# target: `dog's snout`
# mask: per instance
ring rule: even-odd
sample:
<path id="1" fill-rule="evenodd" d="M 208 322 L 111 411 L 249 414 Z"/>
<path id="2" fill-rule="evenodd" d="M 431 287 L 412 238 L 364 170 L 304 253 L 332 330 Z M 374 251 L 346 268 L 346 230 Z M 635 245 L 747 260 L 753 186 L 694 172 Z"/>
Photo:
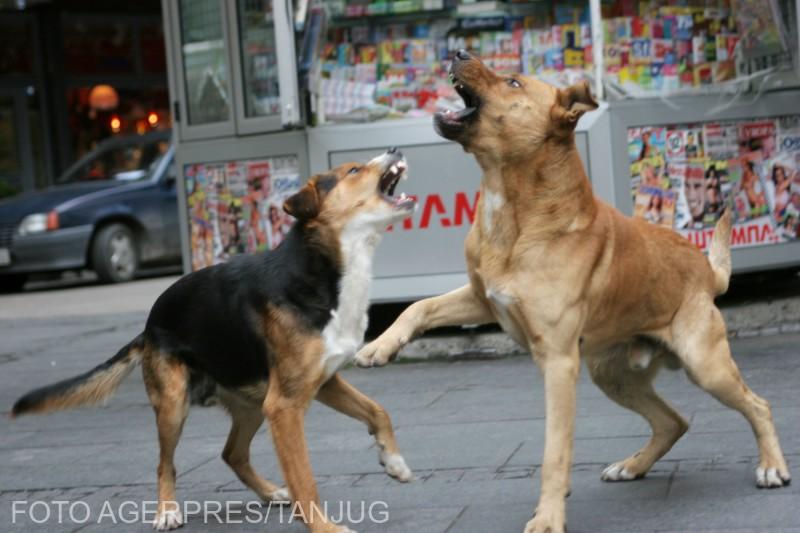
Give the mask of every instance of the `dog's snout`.
<path id="1" fill-rule="evenodd" d="M 471 59 L 472 56 L 464 49 L 459 49 L 456 53 L 455 57 L 459 60 L 466 60 Z"/>
<path id="2" fill-rule="evenodd" d="M 393 160 L 401 159 L 403 158 L 403 154 L 401 150 L 399 148 L 395 147 L 391 147 L 387 150 L 387 154 L 391 156 Z"/>
<path id="3" fill-rule="evenodd" d="M 387 150 L 387 153 L 392 154 L 394 154 L 398 152 L 399 151 L 397 147 L 395 146 L 391 147 Z"/>

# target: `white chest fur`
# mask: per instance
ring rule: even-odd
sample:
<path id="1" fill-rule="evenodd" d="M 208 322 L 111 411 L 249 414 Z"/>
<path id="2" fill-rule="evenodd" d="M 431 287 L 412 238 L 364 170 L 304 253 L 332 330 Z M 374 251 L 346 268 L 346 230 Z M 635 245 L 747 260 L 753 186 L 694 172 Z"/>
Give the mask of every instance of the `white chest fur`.
<path id="1" fill-rule="evenodd" d="M 503 330 L 518 344 L 524 348 L 528 348 L 525 335 L 523 331 L 514 319 L 510 311 L 511 306 L 515 305 L 515 298 L 511 295 L 491 288 L 487 288 L 486 297 L 492 305 L 495 311 L 495 317 Z"/>
<path id="2" fill-rule="evenodd" d="M 495 213 L 501 209 L 505 201 L 502 192 L 497 192 L 493 191 L 487 187 L 484 187 L 482 194 L 482 224 L 481 228 L 485 234 L 491 234 L 493 227 L 493 221 Z"/>
<path id="3" fill-rule="evenodd" d="M 374 251 L 380 239 L 380 233 L 369 227 L 354 224 L 345 228 L 340 237 L 340 243 L 343 261 L 343 273 L 340 282 L 337 308 L 331 312 L 331 319 L 322 332 L 325 348 L 322 360 L 324 381 L 328 379 L 344 365 L 352 360 L 361 344 L 368 324 L 367 310 L 369 305 L 369 295 Z"/>

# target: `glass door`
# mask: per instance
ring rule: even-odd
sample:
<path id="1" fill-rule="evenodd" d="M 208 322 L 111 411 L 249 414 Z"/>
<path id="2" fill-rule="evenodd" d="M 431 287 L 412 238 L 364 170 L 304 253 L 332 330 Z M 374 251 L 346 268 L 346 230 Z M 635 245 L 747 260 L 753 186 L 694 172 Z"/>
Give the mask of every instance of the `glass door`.
<path id="1" fill-rule="evenodd" d="M 172 30 L 177 39 L 175 56 L 177 61 L 176 79 L 179 95 L 176 112 L 181 132 L 181 138 L 187 140 L 231 135 L 235 132 L 234 105 L 232 97 L 230 60 L 228 51 L 227 12 L 221 0 L 181 0 L 167 3 L 172 12 L 170 17 L 173 22 Z"/>
<path id="2" fill-rule="evenodd" d="M 236 111 L 236 131 L 241 134 L 273 131 L 299 124 L 300 120 L 297 85 L 297 74 L 290 4 L 289 0 L 235 0 L 227 3 L 233 47 L 234 88 L 238 105 Z"/>

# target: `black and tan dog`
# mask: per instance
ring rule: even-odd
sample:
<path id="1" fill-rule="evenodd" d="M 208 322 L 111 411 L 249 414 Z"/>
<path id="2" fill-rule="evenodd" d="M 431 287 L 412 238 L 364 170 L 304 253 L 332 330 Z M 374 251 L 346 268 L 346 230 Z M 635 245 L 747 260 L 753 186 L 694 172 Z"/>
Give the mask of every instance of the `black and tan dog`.
<path id="1" fill-rule="evenodd" d="M 304 434 L 304 413 L 314 397 L 332 408 L 366 423 L 379 448 L 380 460 L 389 475 L 406 482 L 412 475 L 399 452 L 388 414 L 378 405 L 336 374 L 355 354 L 365 334 L 373 252 L 386 226 L 410 215 L 416 202 L 403 195 L 393 196 L 398 182 L 407 172 L 401 152 L 393 149 L 365 164 L 350 163 L 313 178 L 285 203 L 284 209 L 298 219 L 282 244 L 271 253 L 236 257 L 224 264 L 203 269 L 181 278 L 158 298 L 150 313 L 144 331 L 111 359 L 85 374 L 28 393 L 14 404 L 12 415 L 45 412 L 95 403 L 108 397 L 137 363 L 141 363 L 148 395 L 155 411 L 160 445 L 158 473 L 158 512 L 154 527 L 163 530 L 179 527 L 183 521 L 176 499 L 173 456 L 189 406 L 192 389 L 213 383 L 217 396 L 233 417 L 232 427 L 222 456 L 241 480 L 266 502 L 293 499 L 313 532 L 349 532 L 349 528 L 331 523 L 320 510 Z M 249 444 L 266 417 L 269 422 L 278 457 L 289 492 L 260 477 L 249 464 Z"/>
<path id="2" fill-rule="evenodd" d="M 769 404 L 747 388 L 730 353 L 725 325 L 713 298 L 726 291 L 731 270 L 729 212 L 720 219 L 707 257 L 676 232 L 623 215 L 594 197 L 574 143 L 574 129 L 581 114 L 597 107 L 585 83 L 561 90 L 527 76 L 497 76 L 477 59 L 462 51 L 457 55 L 450 73 L 467 107 L 461 112 L 438 114 L 435 125 L 442 136 L 458 142 L 476 157 L 483 174 L 476 218 L 465 243 L 470 284 L 445 295 L 421 301 L 409 307 L 386 332 L 359 352 L 356 361 L 365 366 L 386 364 L 405 343 L 427 329 L 439 326 L 497 321 L 519 343 L 530 350 L 545 378 L 546 426 L 541 493 L 535 516 L 526 526 L 526 533 L 559 533 L 565 530 L 565 497 L 569 493 L 579 355 L 583 357 L 594 382 L 614 401 L 641 414 L 652 427 L 653 437 L 640 451 L 606 468 L 601 477 L 608 482 L 640 479 L 686 431 L 689 424 L 657 395 L 651 383 L 660 367 L 684 368 L 693 381 L 724 404 L 741 412 L 753 427 L 760 454 L 755 480 L 759 487 L 780 487 L 789 483 L 790 476 L 773 423 Z"/>

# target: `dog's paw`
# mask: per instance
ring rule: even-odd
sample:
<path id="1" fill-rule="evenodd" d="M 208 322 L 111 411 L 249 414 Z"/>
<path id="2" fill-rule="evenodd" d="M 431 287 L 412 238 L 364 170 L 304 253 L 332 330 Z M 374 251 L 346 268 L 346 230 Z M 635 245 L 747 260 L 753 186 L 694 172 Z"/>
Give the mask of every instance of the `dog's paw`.
<path id="1" fill-rule="evenodd" d="M 363 367 L 383 366 L 395 358 L 397 353 L 403 345 L 400 342 L 383 340 L 383 335 L 381 337 L 361 348 L 357 353 L 355 357 L 355 361 L 358 366 Z"/>
<path id="2" fill-rule="evenodd" d="M 269 502 L 277 504 L 291 504 L 291 497 L 287 487 L 282 487 L 268 494 L 268 498 Z"/>
<path id="3" fill-rule="evenodd" d="M 399 454 L 389 454 L 381 451 L 380 458 L 380 462 L 384 467 L 387 474 L 401 482 L 408 482 L 412 480 L 413 474 L 411 470 L 407 465 L 403 457 Z"/>
<path id="4" fill-rule="evenodd" d="M 629 481 L 639 479 L 644 476 L 644 473 L 638 473 L 630 471 L 626 466 L 627 461 L 623 461 L 614 463 L 606 467 L 601 474 L 601 479 L 606 482 Z"/>
<path id="5" fill-rule="evenodd" d="M 565 519 L 563 514 L 544 512 L 537 510 L 534 516 L 526 525 L 523 533 L 566 533 L 566 528 Z"/>
<path id="6" fill-rule="evenodd" d="M 168 510 L 164 510 L 158 515 L 153 523 L 153 529 L 160 531 L 166 531 L 176 529 L 182 526 L 184 522 L 180 510 L 176 509 L 172 509 Z"/>
<path id="7" fill-rule="evenodd" d="M 756 485 L 760 488 L 777 488 L 789 485 L 791 481 L 791 476 L 787 468 L 764 467 L 760 466 L 756 470 Z"/>

